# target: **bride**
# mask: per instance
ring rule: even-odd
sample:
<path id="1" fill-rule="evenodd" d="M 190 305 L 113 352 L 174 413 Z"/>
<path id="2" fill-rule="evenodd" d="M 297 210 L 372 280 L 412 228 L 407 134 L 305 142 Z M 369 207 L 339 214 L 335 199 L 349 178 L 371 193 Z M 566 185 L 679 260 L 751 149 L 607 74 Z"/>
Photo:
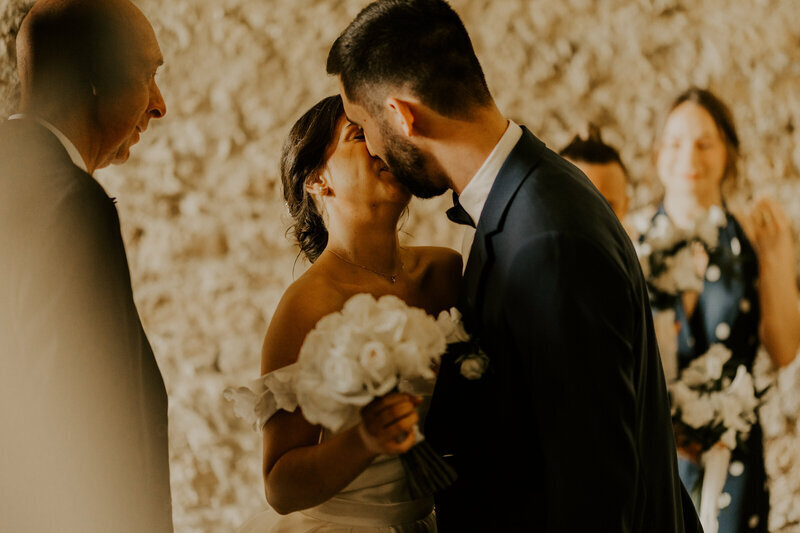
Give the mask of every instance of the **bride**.
<path id="1" fill-rule="evenodd" d="M 262 350 L 261 375 L 294 363 L 304 339 L 322 317 L 340 309 L 351 296 L 367 292 L 376 297 L 391 294 L 434 315 L 454 305 L 461 274 L 461 256 L 446 248 L 399 246 L 398 220 L 410 201 L 410 193 L 396 181 L 383 162 L 370 154 L 362 129 L 347 120 L 339 95 L 322 99 L 295 123 L 284 146 L 280 165 L 284 196 L 294 221 L 293 231 L 302 252 L 313 265 L 285 291 L 269 326 Z M 414 444 L 413 427 L 421 422 L 433 384 L 416 384 L 415 394 L 393 393 L 364 407 L 358 425 L 333 434 L 305 420 L 299 409 L 294 412 L 278 411 L 263 426 L 263 475 L 266 498 L 273 509 L 252 517 L 239 532 L 277 533 L 303 531 L 434 532 L 433 497 L 411 498 L 399 456 Z"/>

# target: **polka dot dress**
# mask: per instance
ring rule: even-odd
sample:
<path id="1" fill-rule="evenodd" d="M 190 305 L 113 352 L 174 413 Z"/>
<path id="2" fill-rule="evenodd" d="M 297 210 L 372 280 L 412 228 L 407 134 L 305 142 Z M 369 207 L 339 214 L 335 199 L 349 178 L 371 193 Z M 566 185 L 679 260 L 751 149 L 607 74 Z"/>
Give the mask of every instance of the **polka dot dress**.
<path id="1" fill-rule="evenodd" d="M 758 345 L 758 327 L 760 315 L 757 287 L 758 265 L 755 253 L 741 227 L 731 214 L 726 212 L 728 224 L 719 231 L 719 247 L 709 255 L 703 290 L 692 313 L 688 316 L 680 298 L 674 309 L 680 326 L 678 357 L 679 368 L 683 369 L 695 358 L 705 353 L 713 343 L 723 343 L 733 354 L 724 371 L 732 378 L 741 363 L 751 370 Z M 760 427 L 756 424 L 746 445 L 734 450 L 722 498 L 719 504 L 725 504 L 719 515 L 720 533 L 767 532 L 768 496 L 764 489 L 765 481 Z M 703 471 L 699 465 L 680 459 L 679 470 L 686 489 L 697 494 Z M 662 206 L 658 213 L 666 214 Z"/>

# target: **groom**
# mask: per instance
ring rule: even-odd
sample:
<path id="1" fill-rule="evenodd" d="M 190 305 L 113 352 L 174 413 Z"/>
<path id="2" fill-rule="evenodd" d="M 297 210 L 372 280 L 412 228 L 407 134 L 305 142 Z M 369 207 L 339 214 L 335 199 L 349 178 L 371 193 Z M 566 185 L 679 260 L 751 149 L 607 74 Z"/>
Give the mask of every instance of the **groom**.
<path id="1" fill-rule="evenodd" d="M 447 216 L 476 229 L 465 236 L 466 267 L 459 305 L 470 332 L 478 338 L 491 363 L 481 379 L 467 379 L 453 360 L 443 361 L 426 427 L 427 438 L 452 464 L 460 476 L 455 485 L 437 496 L 436 511 L 440 531 L 665 532 L 701 531 L 695 511 L 679 479 L 667 391 L 655 339 L 644 280 L 632 245 L 607 203 L 578 169 L 551 151 L 529 131 L 507 120 L 496 107 L 462 22 L 446 2 L 439 0 L 380 0 L 367 6 L 332 45 L 327 64 L 328 73 L 338 77 L 348 119 L 363 127 L 370 152 L 386 161 L 397 178 L 419 197 L 431 197 L 453 189 L 455 204 Z"/>
<path id="2" fill-rule="evenodd" d="M 17 59 L 21 85 L 21 111 L 0 124 L 0 400 L 0 531 L 50 533 L 163 533 L 172 532 L 167 436 L 167 399 L 164 384 L 135 307 L 116 207 L 91 173 L 110 164 L 124 162 L 150 121 L 167 112 L 153 75 L 163 59 L 154 33 L 145 16 L 129 0 L 38 0 L 24 20 L 17 37 Z"/>

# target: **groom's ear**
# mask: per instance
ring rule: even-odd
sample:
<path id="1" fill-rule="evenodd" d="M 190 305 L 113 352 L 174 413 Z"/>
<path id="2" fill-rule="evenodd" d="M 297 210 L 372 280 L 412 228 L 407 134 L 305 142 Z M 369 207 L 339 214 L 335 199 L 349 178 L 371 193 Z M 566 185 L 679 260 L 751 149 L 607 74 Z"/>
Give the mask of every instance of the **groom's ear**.
<path id="1" fill-rule="evenodd" d="M 386 105 L 388 109 L 389 120 L 407 136 L 413 136 L 416 132 L 416 119 L 417 109 L 416 102 L 393 97 L 387 97 L 386 101 Z"/>

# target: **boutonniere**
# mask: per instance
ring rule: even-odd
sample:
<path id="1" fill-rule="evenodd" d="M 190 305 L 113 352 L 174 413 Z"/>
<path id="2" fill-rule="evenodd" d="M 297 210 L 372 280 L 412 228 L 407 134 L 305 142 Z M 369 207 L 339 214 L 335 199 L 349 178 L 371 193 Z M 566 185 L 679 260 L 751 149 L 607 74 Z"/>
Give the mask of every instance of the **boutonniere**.
<path id="1" fill-rule="evenodd" d="M 449 355 L 456 356 L 455 364 L 459 365 L 461 375 L 468 380 L 476 380 L 481 378 L 489 368 L 490 359 L 480 347 L 477 337 L 469 335 L 465 328 L 461 314 L 457 308 L 453 307 L 448 311 L 442 311 L 437 320 L 442 330 L 446 335 Z"/>
<path id="2" fill-rule="evenodd" d="M 461 375 L 468 380 L 477 380 L 483 377 L 489 366 L 490 360 L 488 356 L 475 345 L 476 351 L 472 351 L 463 354 L 456 358 L 455 362 L 460 368 Z"/>

